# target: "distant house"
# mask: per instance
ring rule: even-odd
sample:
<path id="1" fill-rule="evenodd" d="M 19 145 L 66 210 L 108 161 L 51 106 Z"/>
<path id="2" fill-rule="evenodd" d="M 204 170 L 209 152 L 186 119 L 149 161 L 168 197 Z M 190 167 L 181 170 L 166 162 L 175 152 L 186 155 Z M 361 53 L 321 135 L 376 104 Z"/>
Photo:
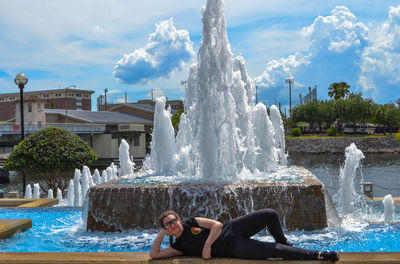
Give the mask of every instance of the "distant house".
<path id="1" fill-rule="evenodd" d="M 24 104 L 28 97 L 35 97 L 38 99 L 42 99 L 44 103 L 43 109 L 58 109 L 81 110 L 91 110 L 91 96 L 95 91 L 77 89 L 69 88 L 64 88 L 62 89 L 58 89 L 46 90 L 38 91 L 24 92 Z M 17 101 L 19 101 L 19 92 L 17 93 L 8 93 L 0 94 L 0 120 L 4 121 L 12 119 L 16 117 L 16 111 L 19 111 L 16 106 Z"/>
<path id="2" fill-rule="evenodd" d="M 122 139 L 126 140 L 130 146 L 130 154 L 135 159 L 144 159 L 150 143 L 154 116 L 154 107 L 149 105 L 143 106 L 120 106 L 112 111 L 106 111 L 96 112 L 81 110 L 59 109 L 45 109 L 46 100 L 42 99 L 37 96 L 28 95 L 24 97 L 24 126 L 25 134 L 31 134 L 47 126 L 56 126 L 65 128 L 75 133 L 84 139 L 94 150 L 100 159 L 109 160 L 118 159 L 118 148 Z M 19 101 L 16 101 L 15 117 L 4 123 L 0 123 L 0 153 L 9 153 L 15 145 L 19 144 L 21 131 L 20 122 Z"/>
<path id="3" fill-rule="evenodd" d="M 94 132 L 89 134 L 81 135 L 91 146 L 100 158 L 118 158 L 118 148 L 122 139 L 126 140 L 130 146 L 130 153 L 133 158 L 138 159 L 144 158 L 146 154 L 146 139 L 152 131 L 153 120 L 138 116 L 115 112 L 99 112 L 72 110 L 67 111 L 63 110 L 46 109 L 46 124 L 64 124 L 67 129 L 79 134 L 79 129 L 84 123 L 87 127 L 99 125 L 104 125 L 104 131 L 101 133 Z"/>

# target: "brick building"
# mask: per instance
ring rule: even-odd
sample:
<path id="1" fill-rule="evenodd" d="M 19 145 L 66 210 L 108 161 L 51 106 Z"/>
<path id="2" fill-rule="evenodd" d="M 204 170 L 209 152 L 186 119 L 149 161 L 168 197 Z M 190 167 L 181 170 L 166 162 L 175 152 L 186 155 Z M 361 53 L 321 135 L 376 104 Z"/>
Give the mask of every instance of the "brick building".
<path id="1" fill-rule="evenodd" d="M 24 98 L 25 96 L 29 97 L 34 96 L 45 101 L 44 104 L 45 109 L 57 109 L 80 110 L 87 110 L 91 111 L 91 96 L 95 91 L 73 89 L 69 89 L 65 88 L 63 89 L 59 89 L 38 91 L 28 92 L 24 92 Z M 16 101 L 19 101 L 19 92 L 15 93 L 0 94 L 0 121 L 4 121 L 9 120 L 15 117 L 16 109 Z"/>

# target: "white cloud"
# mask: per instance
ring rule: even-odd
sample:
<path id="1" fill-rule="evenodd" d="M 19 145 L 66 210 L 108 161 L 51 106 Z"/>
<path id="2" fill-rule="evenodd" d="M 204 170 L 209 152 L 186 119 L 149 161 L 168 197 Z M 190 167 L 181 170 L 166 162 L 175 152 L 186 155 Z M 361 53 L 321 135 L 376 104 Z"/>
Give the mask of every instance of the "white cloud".
<path id="1" fill-rule="evenodd" d="M 338 6 L 331 11 L 331 16 L 318 16 L 311 26 L 303 28 L 302 33 L 304 37 L 310 39 L 312 44 L 310 48 L 311 53 L 315 56 L 317 54 L 321 52 L 327 52 L 341 54 L 351 49 L 356 49 L 361 48 L 367 43 L 369 30 L 363 23 L 357 21 L 356 17 L 346 6 Z"/>
<path id="2" fill-rule="evenodd" d="M 116 101 L 116 103 L 121 103 L 121 104 L 125 103 L 125 98 L 117 98 Z"/>
<path id="3" fill-rule="evenodd" d="M 269 88 L 263 92 L 268 97 L 267 93 L 271 91 L 277 94 L 278 100 L 288 104 L 288 90 L 287 85 L 284 85 L 285 79 L 290 77 L 295 79 L 295 88 L 298 92 L 292 93 L 292 97 L 297 101 L 298 93 L 302 93 L 303 97 L 308 91 L 307 86 L 318 85 L 318 96 L 321 98 L 326 98 L 329 85 L 334 82 L 343 81 L 347 82 L 352 86 L 356 86 L 360 68 L 359 64 L 362 52 L 368 44 L 369 29 L 362 23 L 357 21 L 356 16 L 347 8 L 343 6 L 338 6 L 331 11 L 331 15 L 327 16 L 318 16 L 311 25 L 302 29 L 302 35 L 311 42 L 309 49 L 302 53 L 296 53 L 285 58 L 268 62 L 267 67 L 260 77 L 255 78 L 256 83 L 262 88 L 264 87 Z M 351 90 L 353 91 L 358 88 L 354 87 Z"/>
<path id="4" fill-rule="evenodd" d="M 113 90 L 108 90 L 107 94 L 109 95 L 116 94 L 120 93 L 121 91 L 118 89 L 111 89 Z"/>
<path id="5" fill-rule="evenodd" d="M 148 44 L 143 48 L 137 49 L 129 54 L 125 54 L 118 62 L 114 69 L 114 77 L 120 82 L 126 84 L 135 84 L 144 82 L 161 77 L 166 77 L 172 72 L 176 70 L 181 70 L 186 63 L 191 61 L 195 55 L 192 42 L 190 41 L 189 34 L 186 30 L 176 30 L 173 24 L 173 18 L 163 21 L 156 25 L 156 31 L 149 35 Z"/>
<path id="6" fill-rule="evenodd" d="M 97 33 L 103 33 L 104 31 L 104 29 L 100 26 L 96 25 L 93 30 Z"/>
<path id="7" fill-rule="evenodd" d="M 361 63 L 361 69 L 362 71 L 359 80 L 360 85 L 362 86 L 364 91 L 372 93 L 377 99 L 383 94 L 387 94 L 397 90 L 397 97 L 399 92 L 400 75 L 400 5 L 396 7 L 390 7 L 388 15 L 388 20 L 385 21 L 372 33 L 371 44 L 363 51 Z"/>
<path id="8" fill-rule="evenodd" d="M 164 91 L 159 88 L 157 88 L 153 90 L 146 95 L 147 100 L 148 99 L 152 99 L 154 100 L 159 97 L 164 96 Z"/>
<path id="9" fill-rule="evenodd" d="M 268 63 L 265 71 L 259 77 L 255 78 L 255 84 L 262 86 L 269 88 L 278 85 L 280 86 L 284 82 L 286 78 L 293 78 L 293 73 L 298 67 L 302 67 L 309 64 L 310 62 L 308 59 L 309 56 L 305 56 L 300 53 L 296 53 L 293 55 L 289 55 L 288 58 L 282 58 L 278 60 L 273 60 Z"/>

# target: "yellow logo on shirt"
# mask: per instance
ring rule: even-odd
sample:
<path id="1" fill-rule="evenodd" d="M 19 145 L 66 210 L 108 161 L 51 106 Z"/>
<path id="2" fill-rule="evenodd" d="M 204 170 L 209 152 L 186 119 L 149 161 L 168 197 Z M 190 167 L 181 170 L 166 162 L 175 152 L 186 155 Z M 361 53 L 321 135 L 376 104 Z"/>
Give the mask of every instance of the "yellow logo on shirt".
<path id="1" fill-rule="evenodd" d="M 197 235 L 203 230 L 201 228 L 191 227 L 191 230 L 192 234 Z"/>

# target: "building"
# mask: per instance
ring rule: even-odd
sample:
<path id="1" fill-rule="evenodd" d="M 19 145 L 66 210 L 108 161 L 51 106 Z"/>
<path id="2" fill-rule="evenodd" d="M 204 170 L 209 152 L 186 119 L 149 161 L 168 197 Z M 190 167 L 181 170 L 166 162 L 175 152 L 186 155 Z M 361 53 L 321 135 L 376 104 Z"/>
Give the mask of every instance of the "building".
<path id="1" fill-rule="evenodd" d="M 117 112 L 97 112 L 78 110 L 70 110 L 67 112 L 64 110 L 46 109 L 46 124 L 62 124 L 67 129 L 81 136 L 84 140 L 88 142 L 100 159 L 118 159 L 118 149 L 122 139 L 125 139 L 130 146 L 130 155 L 135 159 L 143 159 L 146 154 L 147 140 L 152 130 L 153 120 L 138 116 Z"/>
<path id="2" fill-rule="evenodd" d="M 28 92 L 24 92 L 24 98 L 31 98 L 35 97 L 38 99 L 44 100 L 44 109 L 58 109 L 81 110 L 87 110 L 91 111 L 91 96 L 95 91 L 65 88 L 64 88 L 60 89 L 38 91 Z M 19 99 L 19 92 L 17 93 L 12 93 L 0 94 L 0 121 L 4 121 L 12 119 L 16 116 L 16 111 L 20 111 L 16 109 L 16 103 Z"/>
<path id="3" fill-rule="evenodd" d="M 104 95 L 100 95 L 97 99 L 97 111 L 113 111 L 119 107 L 124 105 L 128 105 L 132 107 L 146 108 L 146 106 L 151 106 L 153 111 L 154 111 L 155 106 L 156 102 L 150 99 L 151 100 L 139 100 L 135 103 L 109 103 L 103 102 Z M 166 107 L 171 106 L 171 113 L 173 114 L 177 112 L 179 110 L 184 110 L 183 100 L 169 100 L 167 99 L 166 103 Z"/>
<path id="4" fill-rule="evenodd" d="M 115 111 L 107 111 L 95 112 L 83 110 L 57 109 L 45 109 L 46 99 L 42 99 L 35 95 L 29 94 L 24 97 L 24 129 L 25 135 L 31 134 L 45 127 L 54 126 L 65 128 L 83 138 L 95 151 L 101 163 L 105 164 L 109 164 L 113 161 L 118 159 L 118 149 L 122 139 L 126 140 L 130 146 L 130 153 L 134 160 L 142 160 L 149 150 L 154 116 L 154 107 L 147 105 L 143 107 L 131 107 L 124 105 L 116 107 Z M 15 100 L 15 118 L 10 119 L 6 122 L 0 124 L 0 153 L 10 153 L 14 146 L 20 142 L 21 135 L 20 116 L 20 100 Z"/>

